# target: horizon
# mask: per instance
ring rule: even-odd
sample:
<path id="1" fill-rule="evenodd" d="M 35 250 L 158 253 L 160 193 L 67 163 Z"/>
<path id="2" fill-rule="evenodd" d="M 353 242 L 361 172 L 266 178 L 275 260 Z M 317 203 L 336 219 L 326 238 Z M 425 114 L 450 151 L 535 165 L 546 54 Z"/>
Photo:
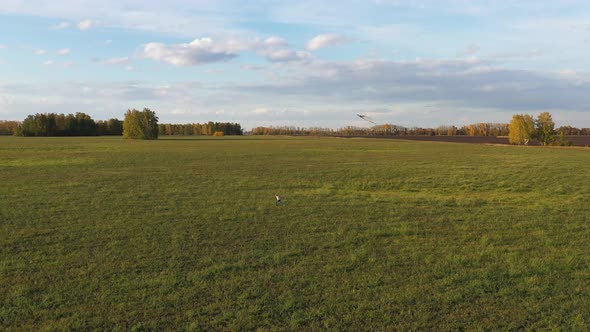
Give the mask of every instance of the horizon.
<path id="1" fill-rule="evenodd" d="M 301 1 L 297 3 L 258 1 L 246 4 L 235 1 L 192 1 L 172 0 L 164 4 L 154 1 L 106 1 L 73 5 L 67 1 L 34 0 L 30 1 L 5 0 L 0 5 L 0 29 L 12 32 L 0 37 L 0 119 L 22 121 L 28 114 L 84 112 L 96 120 L 122 117 L 127 109 L 148 107 L 157 113 L 162 123 L 236 122 L 249 130 L 258 126 L 283 126 L 337 128 L 348 126 L 368 126 L 355 113 L 369 114 L 377 123 L 414 127 L 462 126 L 474 123 L 508 123 L 514 113 L 538 114 L 548 110 L 558 126 L 590 127 L 590 102 L 587 97 L 590 86 L 590 4 L 581 0 L 500 2 L 484 4 L 473 1 L 401 1 L 393 0 L 322 2 Z"/>

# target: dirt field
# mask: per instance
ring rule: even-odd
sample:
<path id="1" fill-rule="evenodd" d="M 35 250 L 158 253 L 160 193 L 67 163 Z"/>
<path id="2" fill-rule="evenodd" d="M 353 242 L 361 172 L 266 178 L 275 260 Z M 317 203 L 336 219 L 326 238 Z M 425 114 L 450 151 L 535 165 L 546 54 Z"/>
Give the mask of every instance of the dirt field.
<path id="1" fill-rule="evenodd" d="M 471 136 L 437 136 L 415 135 L 416 136 L 409 135 L 405 136 L 371 136 L 371 138 L 396 139 L 426 141 L 434 141 L 447 142 L 462 143 L 485 144 L 509 144 L 507 137 L 493 137 Z M 574 146 L 590 146 L 590 136 L 567 136 L 568 139 L 573 142 Z M 534 141 L 529 144 L 532 145 L 539 145 L 539 142 Z"/>

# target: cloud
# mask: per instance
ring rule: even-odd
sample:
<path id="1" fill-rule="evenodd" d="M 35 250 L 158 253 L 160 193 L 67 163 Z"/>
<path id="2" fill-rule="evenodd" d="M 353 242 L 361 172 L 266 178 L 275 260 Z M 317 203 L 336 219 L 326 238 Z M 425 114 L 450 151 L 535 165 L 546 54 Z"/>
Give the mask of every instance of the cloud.
<path id="1" fill-rule="evenodd" d="M 65 49 L 61 49 L 56 52 L 56 54 L 63 56 L 68 55 L 72 52 L 71 51 L 69 48 L 63 48 Z"/>
<path id="2" fill-rule="evenodd" d="M 48 60 L 42 63 L 44 66 L 49 66 L 54 64 L 54 61 L 50 60 Z"/>
<path id="3" fill-rule="evenodd" d="M 107 65 L 123 66 L 126 71 L 135 71 L 135 67 L 131 64 L 132 60 L 128 57 L 114 57 L 116 58 L 111 58 L 103 60 L 102 61 L 97 59 L 94 61 L 100 62 Z"/>
<path id="4" fill-rule="evenodd" d="M 130 62 L 130 58 L 128 57 L 116 57 L 114 58 L 107 59 L 101 62 L 105 63 L 103 64 L 120 65 L 125 65 L 129 63 Z"/>
<path id="5" fill-rule="evenodd" d="M 250 45 L 250 49 L 261 55 L 266 57 L 268 61 L 275 62 L 307 63 L 312 62 L 313 58 L 310 53 L 302 51 L 298 51 L 291 49 L 289 43 L 285 40 L 279 37 L 273 36 L 262 41 L 258 41 Z"/>
<path id="6" fill-rule="evenodd" d="M 43 55 L 47 54 L 47 51 L 42 49 L 39 49 L 35 51 L 35 54 L 39 55 Z"/>
<path id="7" fill-rule="evenodd" d="M 252 111 L 252 112 L 256 114 L 266 114 L 270 113 L 270 110 L 266 108 L 257 108 Z"/>
<path id="8" fill-rule="evenodd" d="M 315 37 L 308 42 L 306 48 L 313 51 L 327 46 L 332 46 L 339 45 L 350 42 L 351 40 L 344 36 L 336 34 L 322 34 Z"/>
<path id="9" fill-rule="evenodd" d="M 0 49 L 5 49 L 8 47 L 6 45 L 2 44 L 0 44 Z"/>
<path id="10" fill-rule="evenodd" d="M 144 47 L 143 53 L 144 57 L 154 60 L 164 62 L 178 66 L 193 66 L 210 63 L 226 61 L 233 59 L 239 56 L 241 52 L 248 51 L 252 51 L 267 58 L 270 62 L 298 62 L 300 63 L 309 62 L 314 58 L 307 52 L 292 50 L 287 41 L 279 37 L 274 36 L 263 40 L 258 39 L 254 40 L 230 39 L 219 41 L 215 41 L 211 38 L 207 37 L 196 39 L 189 43 L 179 44 L 148 43 Z"/>
<path id="11" fill-rule="evenodd" d="M 87 19 L 87 20 L 82 21 L 78 24 L 78 28 L 81 30 L 88 30 L 93 27 L 94 23 L 92 20 Z"/>
<path id="12" fill-rule="evenodd" d="M 251 45 L 251 49 L 261 55 L 266 57 L 270 62 L 309 62 L 312 58 L 311 54 L 301 51 L 296 51 L 291 49 L 289 44 L 284 38 L 273 36 L 261 41 L 263 42 L 258 41 Z"/>
<path id="13" fill-rule="evenodd" d="M 479 109 L 490 108 L 504 112 L 558 109 L 577 111 L 590 110 L 590 103 L 587 99 L 585 89 L 590 89 L 590 80 L 583 80 L 577 72 L 574 79 L 568 76 L 494 67 L 494 63 L 474 59 L 460 60 L 435 60 L 423 59 L 414 61 L 401 61 L 373 60 L 338 63 L 315 63 L 298 73 L 300 79 L 278 81 L 268 84 L 253 86 L 242 86 L 240 89 L 254 93 L 274 94 L 278 96 L 297 96 L 311 105 L 315 99 L 327 104 L 357 104 L 369 103 L 375 106 L 393 103 L 438 103 L 449 106 Z"/>
<path id="14" fill-rule="evenodd" d="M 144 56 L 149 59 L 164 62 L 178 66 L 193 66 L 208 63 L 230 60 L 238 56 L 238 49 L 215 43 L 211 38 L 196 39 L 189 43 L 168 45 L 160 43 L 149 43 L 144 46 Z"/>
<path id="15" fill-rule="evenodd" d="M 54 29 L 59 30 L 66 29 L 66 28 L 70 27 L 70 23 L 71 22 L 63 21 L 53 27 Z"/>
<path id="16" fill-rule="evenodd" d="M 314 58 L 307 52 L 299 51 L 295 51 L 290 49 L 284 48 L 273 50 L 267 51 L 263 51 L 268 60 L 272 62 L 309 62 Z"/>

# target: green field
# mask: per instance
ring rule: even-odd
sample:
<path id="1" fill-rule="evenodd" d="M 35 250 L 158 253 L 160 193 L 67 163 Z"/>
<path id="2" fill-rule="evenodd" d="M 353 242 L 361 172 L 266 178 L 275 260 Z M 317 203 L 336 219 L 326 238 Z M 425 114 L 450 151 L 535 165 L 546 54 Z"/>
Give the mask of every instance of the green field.
<path id="1" fill-rule="evenodd" d="M 559 328 L 581 330 L 590 324 L 590 149 L 535 148 L 365 139 L 228 137 L 224 138 L 172 138 L 153 141 L 126 141 L 118 137 L 68 138 L 0 138 L 0 330 L 277 330 L 536 329 Z M 275 206 L 274 192 L 284 195 L 285 206 Z"/>

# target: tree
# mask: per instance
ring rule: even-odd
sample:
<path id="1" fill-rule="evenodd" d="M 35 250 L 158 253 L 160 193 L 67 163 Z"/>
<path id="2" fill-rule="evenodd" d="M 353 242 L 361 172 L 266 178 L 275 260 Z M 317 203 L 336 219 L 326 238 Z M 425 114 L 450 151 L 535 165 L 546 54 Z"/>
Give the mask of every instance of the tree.
<path id="1" fill-rule="evenodd" d="M 535 127 L 533 117 L 527 114 L 515 114 L 512 119 L 509 125 L 509 142 L 512 144 L 522 144 L 527 145 L 532 138 L 534 137 L 535 133 Z"/>
<path id="2" fill-rule="evenodd" d="M 541 143 L 545 146 L 550 144 L 554 142 L 556 137 L 555 136 L 555 123 L 553 122 L 551 114 L 548 112 L 542 112 L 537 118 L 535 122 L 536 132 L 536 136 Z"/>
<path id="3" fill-rule="evenodd" d="M 123 127 L 123 137 L 133 139 L 143 139 L 150 140 L 158 138 L 158 118 L 154 112 L 147 108 L 144 108 L 142 112 L 135 109 L 126 111 Z"/>

